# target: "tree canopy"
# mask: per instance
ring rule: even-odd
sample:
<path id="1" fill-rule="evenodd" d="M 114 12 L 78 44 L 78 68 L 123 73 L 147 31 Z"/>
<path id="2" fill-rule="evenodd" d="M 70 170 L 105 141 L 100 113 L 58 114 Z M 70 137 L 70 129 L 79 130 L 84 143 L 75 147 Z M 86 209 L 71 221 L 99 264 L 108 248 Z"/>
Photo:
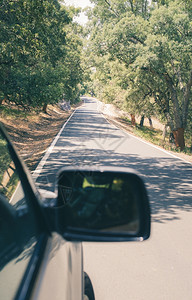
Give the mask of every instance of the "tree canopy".
<path id="1" fill-rule="evenodd" d="M 74 11 L 60 5 L 57 0 L 36 0 L 32 1 L 28 0 L 0 0 L 0 7 L 1 11 L 0 18 L 0 95 L 1 99 L 8 101 L 13 102 L 26 108 L 33 107 L 40 107 L 45 104 L 55 103 L 63 97 L 69 99 L 73 102 L 78 96 L 78 85 L 81 80 L 79 65 L 82 49 L 80 39 L 72 22 Z"/>
<path id="2" fill-rule="evenodd" d="M 74 102 L 78 99 L 82 86 L 100 98 L 124 108 L 131 114 L 149 117 L 153 115 L 160 117 L 163 122 L 170 127 L 174 135 L 177 146 L 183 149 L 185 145 L 184 133 L 191 130 L 192 110 L 191 92 L 192 76 L 192 0 L 90 0 L 95 6 L 86 10 L 89 21 L 84 29 L 73 20 L 74 16 L 78 14 L 79 10 L 72 7 L 61 5 L 58 0 L 0 0 L 0 103 L 4 100 L 27 108 L 34 107 L 40 107 L 57 102 L 63 98 Z"/>
<path id="3" fill-rule="evenodd" d="M 190 1 L 183 6 L 183 1 L 152 1 L 151 5 L 148 1 L 139 0 L 133 1 L 122 0 L 124 1 L 91 0 L 95 5 L 94 9 L 88 13 L 90 17 L 89 32 L 90 37 L 89 39 L 88 48 L 92 50 L 92 56 L 96 66 L 96 70 L 93 75 L 99 86 L 100 94 L 103 90 L 103 97 L 107 100 L 122 102 L 130 113 L 145 115 L 154 113 L 159 114 L 166 124 L 169 125 L 175 137 L 176 145 L 182 149 L 185 147 L 184 135 L 184 131 L 188 126 L 191 103 L 192 69 L 192 22 L 190 6 Z M 118 65 L 118 70 L 114 70 Z"/>

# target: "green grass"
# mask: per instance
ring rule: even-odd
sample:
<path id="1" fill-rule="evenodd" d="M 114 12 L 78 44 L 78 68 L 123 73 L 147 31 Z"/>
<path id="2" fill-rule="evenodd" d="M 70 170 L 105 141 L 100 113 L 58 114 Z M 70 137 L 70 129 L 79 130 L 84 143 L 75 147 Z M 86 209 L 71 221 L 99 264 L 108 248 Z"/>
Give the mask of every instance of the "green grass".
<path id="1" fill-rule="evenodd" d="M 10 155 L 9 154 L 7 146 L 7 143 L 1 135 L 0 136 L 0 167 L 1 165 L 0 172 L 0 193 L 2 194 L 9 199 L 11 199 L 11 197 L 15 190 L 17 186 L 19 179 L 17 175 L 14 170 L 14 166 Z M 6 181 L 6 186 L 3 186 L 3 179 L 5 175 L 9 175 L 7 183 Z"/>
<path id="2" fill-rule="evenodd" d="M 162 132 L 160 130 L 152 129 L 149 128 L 144 126 L 142 127 L 141 127 L 138 126 L 134 128 L 133 132 L 140 136 L 140 137 L 145 138 L 148 140 L 153 142 L 154 143 L 159 144 L 162 137 Z"/>
<path id="3" fill-rule="evenodd" d="M 184 150 L 182 151 L 178 148 L 173 144 L 169 142 L 169 133 L 166 134 L 165 140 L 163 140 L 162 131 L 162 130 L 157 129 L 148 127 L 146 126 L 141 127 L 138 125 L 135 126 L 137 127 L 133 127 L 131 126 L 131 122 L 129 119 L 125 118 L 122 120 L 132 127 L 132 132 L 137 136 L 146 140 L 156 145 L 164 148 L 164 149 L 180 153 L 180 152 L 184 153 L 188 155 L 192 155 L 191 151 L 190 150 L 191 143 L 191 139 L 189 134 L 185 134 L 185 140 L 186 146 Z"/>
<path id="4" fill-rule="evenodd" d="M 8 106 L 2 105 L 0 105 L 0 116 L 3 118 L 16 118 L 21 117 L 19 118 L 24 118 L 29 115 L 29 112 L 24 111 L 18 108 L 13 108 Z"/>

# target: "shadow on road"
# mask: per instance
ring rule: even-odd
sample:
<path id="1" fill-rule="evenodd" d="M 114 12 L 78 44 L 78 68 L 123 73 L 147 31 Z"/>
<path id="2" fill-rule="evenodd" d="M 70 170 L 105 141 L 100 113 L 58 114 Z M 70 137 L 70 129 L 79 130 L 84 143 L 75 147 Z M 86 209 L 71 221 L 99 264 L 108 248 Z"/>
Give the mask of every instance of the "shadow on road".
<path id="1" fill-rule="evenodd" d="M 179 210 L 188 211 L 192 211 L 192 166 L 180 160 L 174 158 L 165 154 L 155 157 L 155 154 L 150 157 L 143 157 L 138 154 L 128 154 L 122 153 L 118 147 L 108 148 L 103 146 L 106 140 L 111 141 L 114 146 L 119 140 L 123 142 L 125 137 L 119 129 L 112 126 L 98 113 L 91 111 L 78 110 L 66 127 L 49 158 L 37 181 L 40 187 L 46 189 L 53 191 L 56 180 L 56 175 L 59 169 L 65 166 L 83 166 L 87 165 L 92 166 L 111 166 L 128 167 L 133 169 L 138 172 L 145 181 L 150 199 L 152 211 L 152 217 L 153 221 L 163 223 L 179 218 Z M 128 135 L 126 135 L 126 142 L 129 148 L 130 143 Z M 138 147 L 143 147 L 141 143 L 138 140 Z M 92 147 L 86 146 L 92 142 Z M 160 151 L 155 149 L 153 147 L 153 151 Z"/>

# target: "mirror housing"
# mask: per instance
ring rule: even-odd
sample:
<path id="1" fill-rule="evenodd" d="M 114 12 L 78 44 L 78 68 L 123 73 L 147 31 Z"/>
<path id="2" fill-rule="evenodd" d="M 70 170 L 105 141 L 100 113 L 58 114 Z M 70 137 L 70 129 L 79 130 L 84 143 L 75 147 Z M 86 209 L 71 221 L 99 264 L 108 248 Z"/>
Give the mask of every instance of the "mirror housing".
<path id="1" fill-rule="evenodd" d="M 59 171 L 57 185 L 58 193 L 57 202 L 57 217 L 59 220 L 60 231 L 66 240 L 85 241 L 142 241 L 148 239 L 150 235 L 150 207 L 146 189 L 142 179 L 131 170 L 126 168 L 92 168 L 88 167 L 78 168 L 73 168 L 65 167 Z"/>

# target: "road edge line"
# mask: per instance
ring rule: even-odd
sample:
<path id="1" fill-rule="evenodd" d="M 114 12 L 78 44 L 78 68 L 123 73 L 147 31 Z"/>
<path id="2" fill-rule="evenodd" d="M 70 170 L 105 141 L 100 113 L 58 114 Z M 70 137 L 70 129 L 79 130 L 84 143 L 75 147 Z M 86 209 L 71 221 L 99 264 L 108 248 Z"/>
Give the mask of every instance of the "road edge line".
<path id="1" fill-rule="evenodd" d="M 104 118 L 109 124 L 114 126 L 118 128 L 118 129 L 123 131 L 126 134 L 131 136 L 148 145 L 152 146 L 152 147 L 161 151 L 175 158 L 191 165 L 192 165 L 192 163 L 180 157 L 178 157 L 178 156 L 171 153 L 164 149 L 162 149 L 162 148 L 151 143 L 146 141 L 141 138 L 134 135 L 128 132 L 123 128 L 118 127 L 118 125 L 115 125 L 110 122 L 105 116 L 102 112 L 101 113 Z"/>
<path id="2" fill-rule="evenodd" d="M 40 175 L 44 165 L 45 165 L 46 162 L 53 149 L 61 134 L 65 127 L 72 117 L 76 111 L 79 107 L 75 109 L 69 117 L 66 122 L 65 122 L 60 130 L 53 140 L 51 144 L 47 149 L 44 155 L 38 164 L 34 171 L 32 171 L 32 176 L 34 181 L 36 181 L 39 176 Z"/>

